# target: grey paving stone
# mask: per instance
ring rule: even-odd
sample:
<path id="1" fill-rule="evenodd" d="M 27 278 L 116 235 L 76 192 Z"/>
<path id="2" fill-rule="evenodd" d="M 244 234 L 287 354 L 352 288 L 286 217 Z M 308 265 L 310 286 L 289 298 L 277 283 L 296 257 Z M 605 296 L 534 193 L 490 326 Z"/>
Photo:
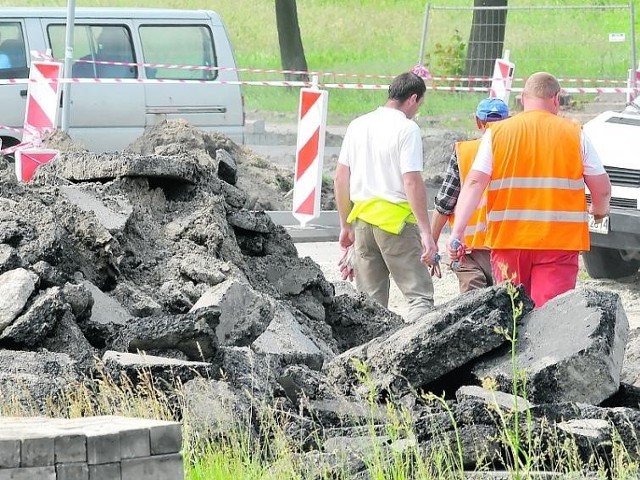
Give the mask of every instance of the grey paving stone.
<path id="1" fill-rule="evenodd" d="M 88 465 L 89 475 L 89 480 L 121 480 L 121 466 L 119 462 L 117 463 L 112 463 L 97 465 Z"/>
<path id="2" fill-rule="evenodd" d="M 16 468 L 20 466 L 21 456 L 21 441 L 18 439 L 2 439 L 0 442 L 0 469 L 7 468 Z"/>
<path id="3" fill-rule="evenodd" d="M 30 438 L 23 438 L 21 448 L 21 467 L 42 467 L 54 465 L 54 436 L 50 437 Z"/>
<path id="4" fill-rule="evenodd" d="M 89 465 L 98 465 L 119 462 L 121 458 L 121 451 L 120 436 L 119 432 L 101 432 L 94 430 L 87 433 L 87 461 Z"/>
<path id="5" fill-rule="evenodd" d="M 136 459 L 123 460 L 121 466 L 122 470 L 122 480 L 182 480 L 184 476 L 183 462 L 181 454 L 172 454 L 170 455 L 161 455 Z"/>
<path id="6" fill-rule="evenodd" d="M 86 436 L 82 434 L 70 433 L 56 436 L 55 441 L 55 463 L 57 464 L 64 463 L 87 462 L 87 445 Z"/>
<path id="7" fill-rule="evenodd" d="M 56 480 L 56 476 L 55 467 L 51 466 L 47 466 L 45 467 L 24 468 L 8 469 L 0 469 L 0 480 Z"/>
<path id="8" fill-rule="evenodd" d="M 181 450 L 182 440 L 182 432 L 181 425 L 176 423 L 171 424 L 157 425 L 149 427 L 151 452 L 152 455 L 159 455 L 175 453 L 179 452 Z"/>
<path id="9" fill-rule="evenodd" d="M 150 446 L 150 434 L 148 428 L 137 428 L 133 429 L 120 431 L 120 436 L 121 458 L 126 459 L 144 457 L 151 455 Z"/>
<path id="10" fill-rule="evenodd" d="M 89 471 L 87 463 L 61 463 L 56 465 L 56 480 L 89 480 Z"/>

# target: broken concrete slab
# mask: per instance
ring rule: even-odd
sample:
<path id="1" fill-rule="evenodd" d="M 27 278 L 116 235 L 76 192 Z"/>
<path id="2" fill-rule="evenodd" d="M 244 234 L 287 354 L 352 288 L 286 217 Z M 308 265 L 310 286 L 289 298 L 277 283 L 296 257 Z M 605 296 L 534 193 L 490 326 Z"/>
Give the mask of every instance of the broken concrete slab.
<path id="1" fill-rule="evenodd" d="M 198 377 L 209 378 L 214 374 L 214 368 L 212 364 L 205 362 L 188 361 L 151 355 L 120 352 L 108 350 L 102 355 L 102 361 L 107 372 L 114 378 L 120 378 L 123 374 L 134 381 L 148 373 L 154 379 L 161 379 L 170 385 L 176 385 L 176 380 L 183 384 Z"/>
<path id="2" fill-rule="evenodd" d="M 89 321 L 94 324 L 99 325 L 125 325 L 132 317 L 126 309 L 115 300 L 92 283 L 88 281 L 83 281 L 81 285 L 88 290 L 93 299 L 93 304 Z"/>
<path id="3" fill-rule="evenodd" d="M 620 381 L 634 386 L 640 387 L 640 328 L 636 328 L 631 330 L 630 330 L 624 357 L 622 371 L 620 377 Z"/>
<path id="4" fill-rule="evenodd" d="M 280 255 L 269 255 L 265 257 L 250 257 L 246 258 L 248 269 L 246 273 L 253 287 L 277 298 L 299 295 L 306 290 L 311 291 L 314 296 L 325 304 L 330 302 L 333 297 L 333 287 L 325 278 L 320 268 L 313 260 L 308 257 L 301 259 L 294 256 Z"/>
<path id="5" fill-rule="evenodd" d="M 166 315 L 141 318 L 134 317 L 118 330 L 111 346 L 112 350 L 135 353 L 142 351 L 155 355 L 167 350 L 177 350 L 184 353 L 190 361 L 207 361 L 212 359 L 217 351 L 218 347 L 215 331 L 219 318 L 220 312 L 212 306 L 195 312 L 181 315 Z"/>
<path id="6" fill-rule="evenodd" d="M 76 323 L 74 315 L 67 309 L 57 322 L 53 329 L 41 343 L 41 347 L 51 352 L 64 353 L 77 362 L 77 366 L 84 371 L 86 371 L 94 366 L 94 361 L 96 354 L 96 350 L 88 341 Z"/>
<path id="7" fill-rule="evenodd" d="M 123 177 L 140 177 L 171 180 L 183 183 L 196 184 L 201 174 L 196 162 L 178 161 L 173 157 L 157 155 L 140 155 L 122 152 L 112 152 L 101 154 L 78 152 L 66 152 L 61 154 L 65 161 L 53 162 L 56 174 L 74 182 L 90 182 L 101 181 Z"/>
<path id="8" fill-rule="evenodd" d="M 74 383 L 80 381 L 81 375 L 74 361 L 66 354 L 62 353 L 40 352 L 29 352 L 6 350 L 0 350 L 0 396 L 7 402 L 15 401 L 43 408 L 48 402 L 55 401 L 64 390 L 73 387 Z"/>
<path id="9" fill-rule="evenodd" d="M 582 402 L 597 405 L 612 395 L 618 390 L 629 326 L 627 318 L 618 295 L 612 292 L 584 290 L 573 290 L 559 296 L 526 316 L 519 328 L 516 354 L 517 368 L 525 370 L 527 377 L 527 398 L 536 403 Z M 479 361 L 474 367 L 473 373 L 477 379 L 488 377 L 495 378 L 503 389 L 509 389 L 513 376 L 511 353 L 506 352 L 501 355 Z"/>
<path id="10" fill-rule="evenodd" d="M 502 446 L 499 441 L 500 435 L 498 428 L 492 425 L 464 425 L 453 431 L 447 431 L 441 436 L 424 443 L 421 447 L 422 458 L 425 458 L 427 462 L 434 461 L 435 457 L 443 455 L 443 449 L 448 445 L 457 459 L 459 458 L 465 469 L 474 469 L 485 465 L 493 460 L 501 460 Z"/>
<path id="11" fill-rule="evenodd" d="M 481 402 L 489 407 L 498 408 L 502 411 L 509 412 L 515 411 L 522 412 L 529 410 L 532 406 L 528 400 L 522 397 L 503 392 L 490 390 L 477 386 L 464 386 L 456 391 L 456 398 L 459 403 L 465 400 L 473 400 Z"/>
<path id="12" fill-rule="evenodd" d="M 257 292 L 248 284 L 234 279 L 230 279 L 209 289 L 196 303 L 189 311 L 193 312 L 207 306 L 216 306 L 220 311 L 220 320 L 216 332 L 219 344 L 226 346 L 248 346 L 265 332 L 273 317 L 275 308 L 275 302 L 264 295 Z"/>
<path id="13" fill-rule="evenodd" d="M 39 345 L 43 340 L 54 328 L 62 317 L 70 308 L 64 301 L 64 298 L 59 287 L 54 287 L 41 292 L 37 295 L 33 302 L 23 314 L 18 317 L 0 333 L 0 345 L 6 346 L 35 347 Z"/>
<path id="14" fill-rule="evenodd" d="M 215 158 L 218 163 L 218 177 L 227 183 L 232 185 L 236 185 L 238 178 L 238 166 L 236 161 L 225 149 L 217 149 L 215 152 Z"/>
<path id="15" fill-rule="evenodd" d="M 80 285 L 90 293 L 92 305 L 89 316 L 77 317 L 78 324 L 87 340 L 96 348 L 104 348 L 107 344 L 111 342 L 117 331 L 129 322 L 132 317 L 126 309 L 117 301 L 89 281 L 83 281 Z"/>
<path id="16" fill-rule="evenodd" d="M 185 402 L 184 409 L 184 416 L 188 420 L 190 428 L 194 429 L 199 439 L 218 439 L 220 435 L 224 435 L 236 429 L 245 429 L 252 424 L 251 403 L 244 393 L 235 390 L 229 383 L 205 378 L 195 378 L 184 384 L 183 389 Z"/>
<path id="17" fill-rule="evenodd" d="M 133 207 L 124 196 L 108 198 L 113 206 L 107 206 L 96 194 L 78 186 L 61 186 L 60 189 L 66 196 L 70 202 L 82 210 L 94 214 L 100 224 L 104 227 L 111 233 L 121 232 L 125 227 L 133 211 Z M 116 205 L 117 209 L 111 208 Z"/>
<path id="18" fill-rule="evenodd" d="M 86 320 L 90 318 L 95 301 L 92 295 L 84 285 L 78 284 L 65 283 L 62 289 L 62 295 L 65 302 L 69 305 L 74 316 L 77 320 Z"/>
<path id="19" fill-rule="evenodd" d="M 327 365 L 325 370 L 330 380 L 346 392 L 367 390 L 373 387 L 379 392 L 388 392 L 395 396 L 401 396 L 408 391 L 417 390 L 453 370 L 504 344 L 506 340 L 503 331 L 509 329 L 513 323 L 512 301 L 507 287 L 503 285 L 467 293 L 433 310 L 417 321 L 388 334 L 380 336 L 361 346 L 353 348 L 339 355 Z M 364 386 L 358 383 L 354 359 L 366 366 L 371 385 Z M 522 288 L 518 287 L 518 295 L 523 301 L 523 308 L 526 313 L 532 309 L 533 303 L 525 295 Z"/>
<path id="20" fill-rule="evenodd" d="M 381 406 L 368 404 L 367 402 L 362 400 L 348 397 L 340 397 L 332 399 L 310 400 L 302 399 L 301 405 L 313 419 L 325 428 L 340 427 L 351 427 L 370 424 L 372 422 L 383 424 L 389 423 L 390 418 L 385 408 Z"/>
<path id="21" fill-rule="evenodd" d="M 271 399 L 278 387 L 276 380 L 282 369 L 279 365 L 277 358 L 258 354 L 248 347 L 223 347 L 220 350 L 221 363 L 220 370 L 222 377 L 236 389 L 246 392 L 253 398 Z"/>
<path id="22" fill-rule="evenodd" d="M 321 368 L 325 359 L 325 354 L 314 341 L 303 333 L 302 328 L 293 314 L 282 303 L 277 302 L 272 319 L 266 330 L 251 344 L 251 349 L 260 355 L 270 356 L 278 358 L 280 365 L 304 364 L 316 370 Z"/>
<path id="23" fill-rule="evenodd" d="M 338 392 L 333 390 L 326 376 L 321 372 L 312 369 L 305 365 L 292 365 L 285 368 L 281 375 L 278 376 L 277 381 L 279 385 L 283 388 L 285 394 L 294 404 L 298 404 L 301 399 L 305 398 L 311 400 L 337 398 Z"/>
<path id="24" fill-rule="evenodd" d="M 24 308 L 35 289 L 38 279 L 37 275 L 23 268 L 13 269 L 0 275 L 0 331 L 3 331 L 7 326 L 11 324 Z"/>
<path id="25" fill-rule="evenodd" d="M 11 246 L 6 244 L 0 244 L 0 274 L 4 273 L 11 270 L 21 267 L 21 261 L 18 254 L 17 250 Z"/>
<path id="26" fill-rule="evenodd" d="M 179 261 L 178 269 L 181 275 L 195 283 L 205 283 L 212 286 L 219 284 L 225 280 L 226 275 L 222 270 L 225 264 L 216 259 L 205 255 L 189 254 Z"/>
<path id="27" fill-rule="evenodd" d="M 331 326 L 333 334 L 340 352 L 344 352 L 349 349 L 366 343 L 378 337 L 405 325 L 402 317 L 386 309 L 367 295 L 362 293 L 358 294 L 354 291 L 354 295 L 343 295 L 334 297 L 333 301 L 325 307 L 326 321 Z"/>
<path id="28" fill-rule="evenodd" d="M 251 232 L 266 234 L 271 233 L 275 227 L 271 218 L 265 211 L 255 211 L 242 209 L 236 212 L 233 212 L 227 215 L 227 220 L 234 229 L 240 229 Z"/>

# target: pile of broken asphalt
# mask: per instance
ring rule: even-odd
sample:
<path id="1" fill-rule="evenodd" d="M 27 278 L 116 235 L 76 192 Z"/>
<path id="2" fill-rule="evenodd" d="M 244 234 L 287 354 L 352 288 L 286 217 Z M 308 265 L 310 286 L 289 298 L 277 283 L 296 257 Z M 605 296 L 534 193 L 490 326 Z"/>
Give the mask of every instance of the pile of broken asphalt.
<path id="1" fill-rule="evenodd" d="M 116 380 L 141 381 L 141 370 L 150 371 L 158 389 L 182 388 L 184 400 L 174 405 L 177 419 L 188 414 L 193 428 L 210 437 L 236 422 L 262 431 L 260 410 L 278 405 L 294 435 L 301 436 L 299 455 L 348 455 L 352 474 L 365 469 L 365 453 L 354 440 L 373 416 L 380 427 L 390 420 L 383 405 L 396 400 L 411 412 L 413 439 L 426 452 L 444 438 L 461 438 L 466 469 L 485 463 L 501 468 L 507 459 L 494 409 L 529 411 L 531 420 L 522 430 L 559 437 L 574 440 L 585 462 L 594 455 L 609 461 L 612 432 L 617 431 L 632 457 L 640 461 L 636 437 L 640 422 L 636 337 L 630 340 L 627 318 L 616 293 L 573 290 L 535 311 L 523 291 L 504 285 L 473 292 L 435 308 L 421 319 L 411 324 L 355 291 L 339 295 L 310 258 L 299 258 L 292 238 L 238 187 L 244 151 L 224 136 L 166 123 L 149 130 L 128 151 L 97 154 L 70 147 L 54 163 L 41 167 L 31 184 L 17 183 L 7 160 L 0 160 L 0 398 L 41 405 L 105 371 Z M 509 338 L 516 325 L 518 369 L 525 370 L 528 380 L 519 400 L 513 395 L 514 376 Z M 445 396 L 456 422 L 455 431 L 448 412 L 424 399 L 426 391 Z M 358 365 L 366 365 L 366 384 L 362 380 Z M 490 377 L 498 390 L 483 389 Z M 514 324 L 514 305 L 522 312 Z"/>

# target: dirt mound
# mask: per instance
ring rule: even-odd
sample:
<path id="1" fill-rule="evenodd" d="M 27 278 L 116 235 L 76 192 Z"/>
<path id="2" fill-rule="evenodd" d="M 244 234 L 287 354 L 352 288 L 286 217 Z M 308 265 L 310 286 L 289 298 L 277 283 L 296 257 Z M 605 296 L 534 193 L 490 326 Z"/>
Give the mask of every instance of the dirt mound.
<path id="1" fill-rule="evenodd" d="M 71 138 L 67 133 L 60 130 L 55 130 L 45 135 L 43 139 L 43 143 L 47 148 L 56 149 L 65 152 L 84 152 L 88 151 L 86 147 Z"/>
<path id="2" fill-rule="evenodd" d="M 203 132 L 181 120 L 169 122 L 165 121 L 147 129 L 141 137 L 127 147 L 126 151 L 143 155 L 160 154 L 169 155 L 188 152 L 195 156 L 203 166 L 211 163 L 211 158 L 215 159 L 217 150 L 223 150 L 229 153 L 234 160 L 240 173 L 237 177 L 236 186 L 247 194 L 247 208 L 270 210 L 286 210 L 291 208 L 290 200 L 285 199 L 286 193 L 291 189 L 293 177 L 291 172 L 268 162 L 251 150 L 238 145 L 227 137 L 217 132 Z"/>

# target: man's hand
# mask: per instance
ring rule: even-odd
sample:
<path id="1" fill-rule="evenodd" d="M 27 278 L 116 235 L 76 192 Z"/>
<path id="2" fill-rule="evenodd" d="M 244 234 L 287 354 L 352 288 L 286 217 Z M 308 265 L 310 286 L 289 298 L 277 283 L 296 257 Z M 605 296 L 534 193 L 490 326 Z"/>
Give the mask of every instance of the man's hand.
<path id="1" fill-rule="evenodd" d="M 453 261 L 458 261 L 464 256 L 466 251 L 466 247 L 459 239 L 455 238 L 450 238 L 447 247 L 447 251 L 449 258 Z"/>
<path id="2" fill-rule="evenodd" d="M 339 243 L 340 247 L 344 250 L 348 249 L 354 242 L 355 237 L 352 226 L 348 225 L 341 228 L 339 236 Z"/>
<path id="3" fill-rule="evenodd" d="M 595 220 L 601 220 L 610 214 L 608 210 L 606 211 L 596 212 L 592 204 L 590 204 L 588 208 L 588 212 L 593 216 Z"/>
<path id="4" fill-rule="evenodd" d="M 437 247 L 430 233 L 421 233 L 421 241 L 423 248 L 423 253 L 421 256 L 421 262 L 426 265 L 429 266 L 433 265 L 439 262 L 439 257 Z"/>

